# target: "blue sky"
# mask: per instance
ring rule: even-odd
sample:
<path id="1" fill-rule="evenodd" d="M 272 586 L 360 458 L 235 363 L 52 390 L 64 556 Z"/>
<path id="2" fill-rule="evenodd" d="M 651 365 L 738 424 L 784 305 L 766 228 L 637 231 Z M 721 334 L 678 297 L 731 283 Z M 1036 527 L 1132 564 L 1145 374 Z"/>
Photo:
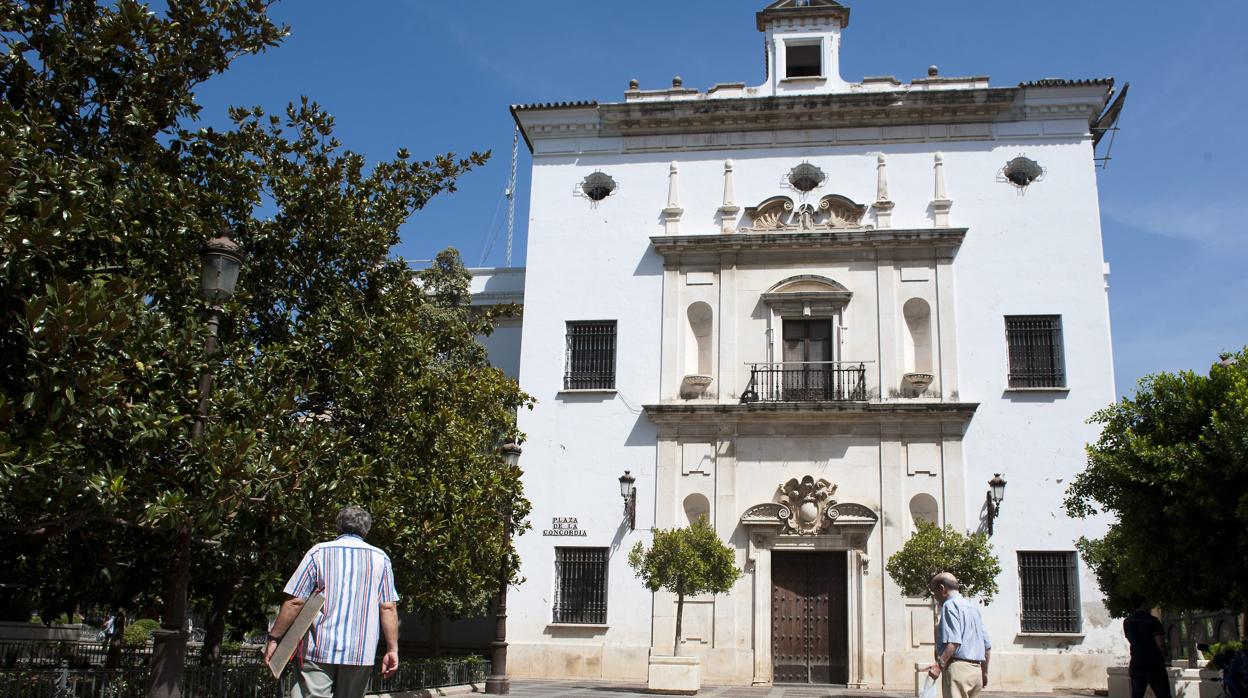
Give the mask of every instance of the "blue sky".
<path id="1" fill-rule="evenodd" d="M 1219 352 L 1248 345 L 1248 176 L 1248 91 L 1241 84 L 1248 71 L 1248 3 L 1237 0 L 1202 0 L 1196 3 L 1110 0 L 1097 4 L 1064 0 L 1037 2 L 846 0 L 852 12 L 841 53 L 843 79 L 892 74 L 907 82 L 937 63 L 943 76 L 988 75 L 997 87 L 1045 77 L 1112 77 L 1132 85 L 1108 169 L 1099 175 L 1105 251 L 1112 268 L 1110 296 L 1117 389 L 1127 394 L 1143 374 L 1184 369 L 1206 370 Z M 645 89 L 664 87 L 678 74 L 687 86 L 704 89 L 717 82 L 762 83 L 762 39 L 752 19 L 765 0 L 637 0 L 609 3 L 562 0 L 435 2 L 424 0 L 285 0 L 272 13 L 292 30 L 282 48 L 240 60 L 230 72 L 208 83 L 199 93 L 206 123 L 223 124 L 227 105 L 259 105 L 273 112 L 307 94 L 336 116 L 339 140 L 373 160 L 391 157 L 400 146 L 423 158 L 442 152 L 494 151 L 490 164 L 462 178 L 457 194 L 439 196 L 404 226 L 399 255 L 425 260 L 446 246 L 457 246 L 470 266 L 503 264 L 505 210 L 500 205 L 508 174 L 513 124 L 508 104 L 587 99 L 618 102 L 632 77 Z M 521 142 L 513 264 L 523 265 L 527 214 L 527 152 Z"/>

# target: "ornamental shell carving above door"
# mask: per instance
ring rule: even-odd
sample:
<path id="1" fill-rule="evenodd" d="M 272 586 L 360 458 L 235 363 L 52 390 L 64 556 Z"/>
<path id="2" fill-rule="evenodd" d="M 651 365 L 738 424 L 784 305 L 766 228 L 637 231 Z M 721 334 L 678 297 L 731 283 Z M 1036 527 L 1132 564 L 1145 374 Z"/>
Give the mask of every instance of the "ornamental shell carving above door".
<path id="1" fill-rule="evenodd" d="M 824 479 L 816 480 L 808 475 L 799 480 L 794 477 L 781 486 L 780 504 L 788 511 L 789 515 L 785 517 L 782 512 L 780 517 L 785 523 L 790 531 L 802 535 L 816 535 L 829 526 L 835 520 L 835 515 L 829 516 L 837 501 L 831 498 L 838 487 Z"/>

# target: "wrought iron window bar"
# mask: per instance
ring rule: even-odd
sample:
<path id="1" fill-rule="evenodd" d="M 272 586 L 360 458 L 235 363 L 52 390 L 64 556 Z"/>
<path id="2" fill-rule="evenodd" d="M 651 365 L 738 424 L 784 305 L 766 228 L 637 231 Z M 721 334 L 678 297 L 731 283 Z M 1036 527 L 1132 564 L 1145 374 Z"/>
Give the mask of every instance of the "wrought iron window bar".
<path id="1" fill-rule="evenodd" d="M 750 381 L 740 399 L 741 404 L 756 402 L 811 402 L 822 401 L 843 402 L 867 400 L 866 373 L 866 362 L 773 362 L 769 363 L 750 363 Z"/>
<path id="2" fill-rule="evenodd" d="M 616 321 L 573 321 L 567 323 L 564 389 L 570 390 L 587 389 L 614 389 L 615 382 Z"/>
<path id="3" fill-rule="evenodd" d="M 1065 388 L 1061 316 L 1057 315 L 1034 315 L 1030 316 L 1006 316 L 1006 331 L 1009 350 L 1009 371 L 1008 382 L 1010 388 Z"/>
<path id="4" fill-rule="evenodd" d="M 1029 552 L 1019 551 L 1018 556 L 1022 607 L 1021 620 L 1021 631 L 1035 633 L 1079 633 L 1081 624 L 1076 559 L 1075 552 Z"/>
<path id="5" fill-rule="evenodd" d="M 607 548 L 557 547 L 556 552 L 556 582 L 553 619 L 554 623 L 595 624 L 607 624 Z"/>

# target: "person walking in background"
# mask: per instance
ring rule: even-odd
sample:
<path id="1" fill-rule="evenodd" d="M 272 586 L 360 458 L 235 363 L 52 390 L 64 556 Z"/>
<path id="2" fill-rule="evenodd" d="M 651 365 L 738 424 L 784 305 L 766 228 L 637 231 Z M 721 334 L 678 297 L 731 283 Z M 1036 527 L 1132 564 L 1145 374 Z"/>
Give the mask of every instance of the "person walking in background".
<path id="1" fill-rule="evenodd" d="M 304 639 L 299 680 L 291 687 L 290 698 L 363 698 L 375 660 L 379 629 L 387 644 L 381 670 L 385 677 L 393 676 L 398 666 L 398 641 L 397 596 L 390 559 L 383 551 L 363 541 L 371 528 L 371 516 L 359 506 L 349 506 L 338 512 L 337 525 L 340 536 L 335 540 L 318 544 L 309 550 L 283 590 L 290 597 L 283 603 L 268 635 L 264 656 L 266 663 L 270 661 L 278 643 L 298 614 L 306 599 L 315 592 L 321 592 L 326 602 Z"/>
<path id="2" fill-rule="evenodd" d="M 106 645 L 111 643 L 116 631 L 116 616 L 114 612 L 110 611 L 109 615 L 104 622 L 102 632 L 102 640 Z"/>
<path id="3" fill-rule="evenodd" d="M 1129 674 L 1132 698 L 1143 698 L 1148 687 L 1152 688 L 1155 698 L 1172 698 L 1166 660 L 1167 655 L 1164 629 L 1160 621 L 1152 615 L 1146 598 L 1137 594 L 1130 599 L 1136 610 L 1124 620 L 1123 629 L 1130 646 Z"/>
<path id="4" fill-rule="evenodd" d="M 988 683 L 988 669 L 991 647 L 990 639 L 984 627 L 980 610 L 960 594 L 960 585 L 956 577 L 945 571 L 934 576 L 928 586 L 940 604 L 940 625 L 937 650 L 938 660 L 927 668 L 931 678 L 941 679 L 943 698 L 975 698 Z"/>

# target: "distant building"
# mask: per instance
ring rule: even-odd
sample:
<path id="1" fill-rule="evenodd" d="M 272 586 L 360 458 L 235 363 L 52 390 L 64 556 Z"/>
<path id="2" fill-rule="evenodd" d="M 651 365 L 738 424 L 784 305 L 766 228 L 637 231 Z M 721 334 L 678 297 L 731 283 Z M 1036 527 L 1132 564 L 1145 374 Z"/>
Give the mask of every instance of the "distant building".
<path id="1" fill-rule="evenodd" d="M 755 15 L 766 44 L 767 78 L 763 85 L 719 84 L 704 92 L 680 84 L 653 91 L 632 84 L 621 101 L 522 105 L 511 109 L 534 156 L 518 380 L 540 402 L 519 416 L 533 529 L 518 540 L 525 582 L 509 596 L 510 669 L 513 675 L 645 680 L 648 654 L 671 652 L 675 600 L 643 589 L 624 559 L 634 543 L 705 514 L 736 553 L 745 575 L 730 594 L 687 601 L 684 652 L 699 655 L 709 683 L 813 682 L 896 688 L 913 686 L 916 665 L 932 659 L 932 613 L 928 600 L 904 597 L 883 568 L 921 519 L 973 531 L 988 529 L 1003 566 L 999 594 L 984 612 L 994 642 L 993 683 L 1005 689 L 1104 686 L 1106 667 L 1121 661 L 1126 647 L 1075 547 L 1078 536 L 1100 534 L 1104 522 L 1069 520 L 1062 511 L 1063 493 L 1095 431 L 1085 418 L 1115 399 L 1094 153 L 1095 126 L 1112 93 L 1113 80 L 1046 80 L 993 88 L 986 77 L 927 76 L 904 83 L 890 77 L 842 80 L 838 55 L 851 11 L 832 0 L 780 0 Z M 636 529 L 623 513 L 618 480 L 628 470 L 636 479 Z M 479 273 L 478 286 L 516 293 L 517 271 Z M 490 341 L 497 362 L 515 361 L 515 326 Z M 998 472 L 1008 483 L 996 522 L 989 517 L 988 482 Z"/>

